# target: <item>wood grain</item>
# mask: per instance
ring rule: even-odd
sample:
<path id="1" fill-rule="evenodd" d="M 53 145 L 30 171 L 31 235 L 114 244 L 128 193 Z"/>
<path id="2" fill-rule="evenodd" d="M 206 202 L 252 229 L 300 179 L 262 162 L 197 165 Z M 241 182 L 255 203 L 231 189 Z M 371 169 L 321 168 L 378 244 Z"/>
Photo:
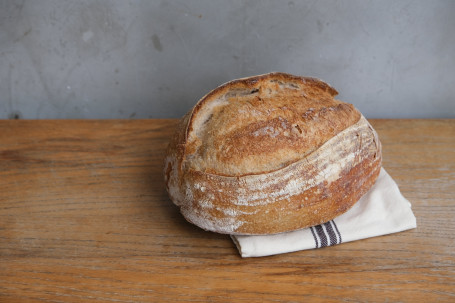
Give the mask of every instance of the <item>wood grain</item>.
<path id="1" fill-rule="evenodd" d="M 418 225 L 417 229 L 395 234 L 348 243 L 333 247 L 260 258 L 241 259 L 228 236 L 203 231 L 185 221 L 167 197 L 162 176 L 162 162 L 166 146 L 177 120 L 143 120 L 63 121 L 0 121 L 0 302 L 84 302 L 215 301 L 265 302 L 270 301 L 299 302 L 303 301 L 326 302 L 344 301 L 373 302 L 395 301 L 416 302 L 455 302 L 455 120 L 371 120 L 383 144 L 384 167 L 397 182 L 403 194 L 412 202 Z"/>

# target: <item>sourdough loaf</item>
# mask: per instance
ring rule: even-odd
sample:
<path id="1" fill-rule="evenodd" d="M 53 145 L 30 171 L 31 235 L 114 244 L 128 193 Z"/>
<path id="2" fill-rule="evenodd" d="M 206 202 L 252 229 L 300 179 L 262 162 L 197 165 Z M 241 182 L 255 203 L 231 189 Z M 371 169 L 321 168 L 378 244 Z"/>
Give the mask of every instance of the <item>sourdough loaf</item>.
<path id="1" fill-rule="evenodd" d="M 321 80 L 280 73 L 271 73 L 263 75 L 231 81 L 215 89 L 202 98 L 181 120 L 167 150 L 164 169 L 165 183 L 170 197 L 187 220 L 204 229 L 220 233 L 235 234 L 272 234 L 304 228 L 326 222 L 345 212 L 359 200 L 375 182 L 381 168 L 381 144 L 374 129 L 354 106 L 334 99 L 337 91 Z"/>

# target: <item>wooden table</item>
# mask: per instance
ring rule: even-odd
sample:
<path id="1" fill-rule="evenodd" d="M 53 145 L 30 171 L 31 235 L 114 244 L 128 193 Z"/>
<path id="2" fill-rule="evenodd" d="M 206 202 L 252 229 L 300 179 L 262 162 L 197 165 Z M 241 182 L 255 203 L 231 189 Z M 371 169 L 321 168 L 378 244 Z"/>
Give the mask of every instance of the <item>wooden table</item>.
<path id="1" fill-rule="evenodd" d="M 371 120 L 383 143 L 384 166 L 413 205 L 418 227 L 410 231 L 343 244 L 338 246 L 267 257 L 242 259 L 228 236 L 204 231 L 186 222 L 167 197 L 162 176 L 162 162 L 166 146 L 177 120 L 143 120 L 63 121 L 0 121 L 0 302 L 70 302 L 227 301 L 255 302 L 276 301 L 358 301 L 455 302 L 455 120 Z"/>

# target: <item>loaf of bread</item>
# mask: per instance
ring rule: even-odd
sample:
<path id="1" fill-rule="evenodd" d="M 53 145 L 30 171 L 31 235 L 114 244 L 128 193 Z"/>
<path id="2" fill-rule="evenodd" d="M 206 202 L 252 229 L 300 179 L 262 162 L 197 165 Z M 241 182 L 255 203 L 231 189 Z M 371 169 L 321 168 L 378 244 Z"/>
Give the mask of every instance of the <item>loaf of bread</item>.
<path id="1" fill-rule="evenodd" d="M 271 73 L 263 75 L 231 81 L 215 89 L 202 98 L 181 120 L 167 150 L 164 169 L 165 183 L 170 197 L 187 220 L 206 230 L 220 233 L 252 235 L 281 233 L 324 223 L 347 211 L 370 189 L 379 174 L 381 165 L 381 145 L 376 132 L 363 116 L 353 105 L 335 100 L 336 90 L 320 80 L 281 73 Z"/>

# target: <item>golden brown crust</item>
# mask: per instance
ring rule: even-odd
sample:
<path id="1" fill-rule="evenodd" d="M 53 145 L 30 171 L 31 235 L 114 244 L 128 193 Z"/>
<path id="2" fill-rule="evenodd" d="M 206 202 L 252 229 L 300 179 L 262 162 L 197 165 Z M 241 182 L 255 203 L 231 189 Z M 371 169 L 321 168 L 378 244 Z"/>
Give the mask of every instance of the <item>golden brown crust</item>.
<path id="1" fill-rule="evenodd" d="M 188 163 L 192 169 L 209 173 L 234 176 L 264 173 L 278 169 L 296 161 L 319 147 L 330 138 L 359 120 L 361 114 L 350 104 L 342 103 L 334 99 L 335 90 L 321 81 L 311 78 L 298 77 L 285 74 L 274 73 L 230 82 L 211 92 L 197 104 L 192 112 L 186 134 L 186 148 L 184 157 L 190 159 Z"/>
<path id="2" fill-rule="evenodd" d="M 277 233 L 311 226 L 330 220 L 349 209 L 373 184 L 379 172 L 381 161 L 380 143 L 373 129 L 352 105 L 335 100 L 336 90 L 320 80 L 278 73 L 264 75 L 232 81 L 210 92 L 183 118 L 168 148 L 165 167 L 165 182 L 171 198 L 188 220 L 205 229 L 221 233 L 240 234 L 262 234 Z"/>

